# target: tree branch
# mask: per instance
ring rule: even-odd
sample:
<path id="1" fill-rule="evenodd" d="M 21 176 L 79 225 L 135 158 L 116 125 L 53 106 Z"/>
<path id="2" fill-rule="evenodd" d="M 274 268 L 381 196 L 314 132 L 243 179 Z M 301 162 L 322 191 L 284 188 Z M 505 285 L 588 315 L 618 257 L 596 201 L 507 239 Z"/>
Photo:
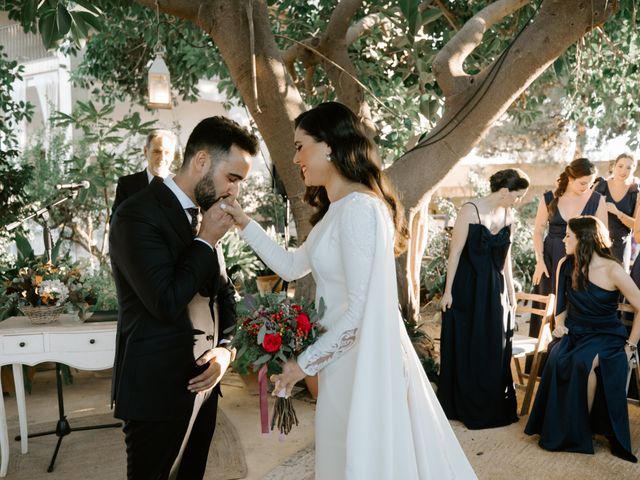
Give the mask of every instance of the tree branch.
<path id="1" fill-rule="evenodd" d="M 610 0 L 594 0 L 588 3 L 581 0 L 545 0 L 535 18 L 527 26 L 510 48 L 500 67 L 494 73 L 494 78 L 490 84 L 483 85 L 482 79 L 489 67 L 475 77 L 480 81 L 475 82 L 465 91 L 458 91 L 456 97 L 446 99 L 445 114 L 433 130 L 437 133 L 428 140 L 404 155 L 386 170 L 391 180 L 403 194 L 403 201 L 409 214 L 418 210 L 422 201 L 427 201 L 445 175 L 481 140 L 488 129 L 529 86 L 538 77 L 568 48 L 596 26 L 604 22 L 619 8 L 619 4 Z M 483 90 L 474 103 L 467 105 L 467 101 L 479 88 Z M 427 181 L 418 172 L 429 171 Z"/>
<path id="2" fill-rule="evenodd" d="M 435 0 L 434 2 L 438 8 L 442 11 L 443 15 L 454 30 L 458 31 L 460 27 L 457 23 L 455 17 L 449 9 L 443 4 L 441 0 Z"/>
<path id="3" fill-rule="evenodd" d="M 347 31 L 345 37 L 345 41 L 346 45 L 350 45 L 359 38 L 373 29 L 374 26 L 381 22 L 383 17 L 379 14 L 371 14 L 364 17 L 355 23 L 350 26 Z"/>
<path id="4" fill-rule="evenodd" d="M 351 20 L 356 13 L 362 6 L 363 0 L 341 0 L 334 9 L 326 28 L 324 36 L 326 38 L 330 41 L 344 41 L 351 22 Z"/>
<path id="5" fill-rule="evenodd" d="M 157 0 L 158 6 L 160 11 L 166 14 L 172 15 L 194 21 L 198 18 L 203 2 L 190 0 Z M 155 11 L 156 7 L 156 0 L 135 0 L 140 4 L 149 8 Z"/>
<path id="6" fill-rule="evenodd" d="M 532 0 L 499 0 L 484 8 L 468 21 L 464 25 L 458 32 L 442 49 L 437 55 L 432 64 L 432 70 L 445 96 L 452 96 L 468 87 L 470 82 L 470 77 L 464 70 L 463 64 L 465 60 L 482 41 L 484 33 L 492 26 L 530 2 Z"/>

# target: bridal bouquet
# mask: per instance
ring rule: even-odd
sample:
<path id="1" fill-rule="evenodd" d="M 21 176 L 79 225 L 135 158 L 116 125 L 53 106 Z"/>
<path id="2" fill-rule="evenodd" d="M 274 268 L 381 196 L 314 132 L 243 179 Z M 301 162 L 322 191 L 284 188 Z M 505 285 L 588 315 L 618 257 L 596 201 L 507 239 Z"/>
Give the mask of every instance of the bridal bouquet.
<path id="1" fill-rule="evenodd" d="M 254 296 L 248 294 L 238 306 L 238 318 L 237 329 L 232 344 L 238 351 L 233 366 L 238 373 L 243 374 L 258 372 L 260 387 L 260 402 L 263 433 L 268 433 L 268 415 L 266 411 L 266 380 L 269 375 L 281 373 L 283 364 L 295 357 L 315 341 L 320 331 L 320 327 L 317 323 L 324 313 L 324 301 L 320 299 L 318 311 L 314 308 L 313 303 L 304 300 L 294 301 L 284 293 L 271 293 Z M 271 429 L 277 426 L 281 434 L 287 435 L 294 424 L 298 423 L 291 399 L 277 396 L 274 412 L 271 423 Z"/>

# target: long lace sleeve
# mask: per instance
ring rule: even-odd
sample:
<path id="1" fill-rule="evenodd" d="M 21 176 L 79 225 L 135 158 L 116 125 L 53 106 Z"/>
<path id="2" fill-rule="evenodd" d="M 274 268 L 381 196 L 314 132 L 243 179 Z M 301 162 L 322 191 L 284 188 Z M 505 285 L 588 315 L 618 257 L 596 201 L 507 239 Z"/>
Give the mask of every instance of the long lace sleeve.
<path id="1" fill-rule="evenodd" d="M 331 326 L 308 348 L 298 357 L 298 364 L 307 375 L 314 375 L 328 364 L 340 357 L 355 345 L 364 314 L 376 245 L 376 213 L 372 198 L 364 201 L 353 201 L 350 205 L 346 205 L 339 221 L 340 255 L 344 270 L 348 300 L 348 308 L 341 318 L 334 322 L 325 322 Z"/>
<path id="2" fill-rule="evenodd" d="M 287 251 L 270 238 L 264 230 L 255 221 L 251 221 L 240 233 L 241 237 L 252 247 L 264 263 L 286 281 L 292 281 L 307 275 L 311 270 L 305 243 L 295 250 Z"/>

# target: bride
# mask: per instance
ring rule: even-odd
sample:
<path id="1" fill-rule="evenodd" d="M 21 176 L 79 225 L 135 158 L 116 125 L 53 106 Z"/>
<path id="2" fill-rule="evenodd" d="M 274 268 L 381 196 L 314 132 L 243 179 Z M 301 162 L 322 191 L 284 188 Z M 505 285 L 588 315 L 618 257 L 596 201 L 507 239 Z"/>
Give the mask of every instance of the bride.
<path id="1" fill-rule="evenodd" d="M 318 374 L 319 386 L 316 413 L 316 480 L 476 479 L 475 475 L 440 406 L 409 339 L 399 311 L 394 256 L 404 250 L 408 235 L 402 206 L 389 186 L 377 160 L 376 148 L 365 134 L 355 114 L 342 104 L 328 101 L 296 118 L 294 163 L 300 166 L 306 187 L 305 200 L 317 209 L 311 220 L 314 227 L 305 242 L 295 251 L 286 251 L 272 241 L 257 223 L 250 220 L 237 203 L 222 206 L 241 229 L 241 234 L 267 265 L 289 282 L 312 272 L 317 285 L 316 300 L 323 298 L 327 307 L 321 322 L 326 331 L 294 361 L 288 361 L 281 375 L 272 376 L 276 392 L 285 389 L 288 395 L 294 384 L 308 375 Z"/>

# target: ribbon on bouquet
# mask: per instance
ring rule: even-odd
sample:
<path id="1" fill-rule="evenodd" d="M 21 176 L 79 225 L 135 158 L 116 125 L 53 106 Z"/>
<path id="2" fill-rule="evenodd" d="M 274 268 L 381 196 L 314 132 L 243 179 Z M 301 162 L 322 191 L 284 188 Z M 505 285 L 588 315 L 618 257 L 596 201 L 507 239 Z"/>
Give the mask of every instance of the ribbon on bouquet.
<path id="1" fill-rule="evenodd" d="M 267 364 L 264 364 L 260 369 L 258 374 L 259 394 L 261 429 L 263 434 L 267 434 L 270 433 L 269 418 L 268 408 L 267 385 Z"/>

